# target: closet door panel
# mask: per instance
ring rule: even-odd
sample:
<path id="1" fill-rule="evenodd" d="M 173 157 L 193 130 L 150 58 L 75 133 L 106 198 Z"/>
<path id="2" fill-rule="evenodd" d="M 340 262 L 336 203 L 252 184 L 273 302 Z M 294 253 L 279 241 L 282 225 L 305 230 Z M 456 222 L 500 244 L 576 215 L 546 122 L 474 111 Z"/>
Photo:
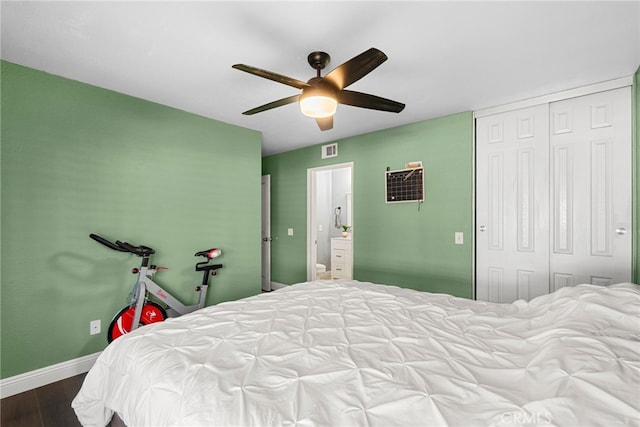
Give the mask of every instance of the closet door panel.
<path id="1" fill-rule="evenodd" d="M 571 145 L 559 145 L 553 147 L 552 156 L 553 160 L 552 171 L 552 205 L 551 218 L 553 226 L 553 251 L 556 253 L 569 254 L 573 254 L 573 203 L 575 198 L 573 186 L 573 173 L 574 153 Z"/>
<path id="2" fill-rule="evenodd" d="M 556 102 L 550 105 L 551 129 L 550 139 L 552 158 L 551 196 L 552 248 L 550 255 L 550 268 L 552 280 L 552 289 L 584 283 L 603 284 L 631 281 L 631 95 L 629 87 Z"/>
<path id="3" fill-rule="evenodd" d="M 530 299 L 549 291 L 548 262 L 549 235 L 548 231 L 549 217 L 548 187 L 549 165 L 549 116 L 547 104 L 476 119 L 476 224 L 476 299 L 498 302 L 509 302 L 519 299 Z"/>

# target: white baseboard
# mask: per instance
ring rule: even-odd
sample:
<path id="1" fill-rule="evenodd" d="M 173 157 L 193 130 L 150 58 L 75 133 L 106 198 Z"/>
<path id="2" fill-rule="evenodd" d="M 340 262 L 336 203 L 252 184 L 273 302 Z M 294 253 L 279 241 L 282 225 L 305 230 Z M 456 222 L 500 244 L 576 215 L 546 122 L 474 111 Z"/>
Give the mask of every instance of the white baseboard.
<path id="1" fill-rule="evenodd" d="M 290 285 L 288 285 L 277 282 L 272 281 L 271 284 L 271 289 L 274 290 L 280 289 L 286 287 Z"/>
<path id="2" fill-rule="evenodd" d="M 6 378 L 0 380 L 0 398 L 4 398 L 55 382 L 87 372 L 92 367 L 100 353 L 100 352 L 74 359 L 14 376 Z"/>

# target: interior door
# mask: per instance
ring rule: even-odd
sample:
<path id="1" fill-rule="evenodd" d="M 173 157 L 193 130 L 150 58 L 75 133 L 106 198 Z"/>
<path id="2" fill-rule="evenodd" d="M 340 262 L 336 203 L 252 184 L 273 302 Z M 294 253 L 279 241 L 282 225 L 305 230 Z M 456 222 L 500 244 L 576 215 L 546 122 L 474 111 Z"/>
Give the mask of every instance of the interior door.
<path id="1" fill-rule="evenodd" d="M 318 249 L 318 236 L 317 213 L 317 169 L 307 169 L 307 183 L 308 187 L 307 192 L 308 203 L 307 222 L 307 233 L 308 245 L 307 250 L 308 254 L 307 265 L 307 280 L 312 281 L 317 279 L 316 265 Z"/>
<path id="2" fill-rule="evenodd" d="M 261 229 L 262 249 L 262 291 L 271 291 L 271 258 L 270 251 L 271 247 L 270 212 L 270 175 L 262 176 L 262 225 Z"/>
<path id="3" fill-rule="evenodd" d="M 497 302 L 509 302 L 519 299 L 528 299 L 547 293 L 549 289 L 548 282 L 548 178 L 549 174 L 548 159 L 549 144 L 548 131 L 548 103 L 532 107 L 498 114 L 477 119 L 476 126 L 476 299 Z"/>
<path id="4" fill-rule="evenodd" d="M 552 249 L 550 258 L 551 290 L 582 283 L 605 284 L 631 281 L 631 187 L 632 183 L 631 170 L 632 163 L 631 138 L 631 87 L 622 88 L 551 103 L 551 155 L 552 159 L 551 210 Z"/>

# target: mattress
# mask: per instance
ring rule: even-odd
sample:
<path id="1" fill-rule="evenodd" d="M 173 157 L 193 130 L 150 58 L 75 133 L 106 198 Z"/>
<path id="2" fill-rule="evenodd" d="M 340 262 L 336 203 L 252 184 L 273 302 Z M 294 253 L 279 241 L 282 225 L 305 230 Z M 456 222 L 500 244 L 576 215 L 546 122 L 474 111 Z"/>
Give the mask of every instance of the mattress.
<path id="1" fill-rule="evenodd" d="M 112 342 L 97 359 L 72 405 L 83 426 L 106 426 L 115 411 L 128 426 L 253 426 L 381 426 L 636 425 L 640 424 L 640 289 L 634 283 L 606 286 L 578 285 L 530 300 L 504 304 L 481 302 L 390 286 L 352 281 L 313 281 L 290 286 L 277 291 L 202 309 L 188 315 L 146 326 Z"/>

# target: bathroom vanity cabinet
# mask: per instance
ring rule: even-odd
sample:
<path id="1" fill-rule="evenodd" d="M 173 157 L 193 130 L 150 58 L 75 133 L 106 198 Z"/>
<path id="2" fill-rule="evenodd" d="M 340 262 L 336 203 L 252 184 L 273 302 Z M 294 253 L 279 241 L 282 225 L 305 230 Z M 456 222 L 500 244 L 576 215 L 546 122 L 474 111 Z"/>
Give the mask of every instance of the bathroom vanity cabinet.
<path id="1" fill-rule="evenodd" d="M 353 259 L 352 240 L 349 238 L 336 237 L 331 239 L 331 273 L 333 279 L 353 279 Z"/>

